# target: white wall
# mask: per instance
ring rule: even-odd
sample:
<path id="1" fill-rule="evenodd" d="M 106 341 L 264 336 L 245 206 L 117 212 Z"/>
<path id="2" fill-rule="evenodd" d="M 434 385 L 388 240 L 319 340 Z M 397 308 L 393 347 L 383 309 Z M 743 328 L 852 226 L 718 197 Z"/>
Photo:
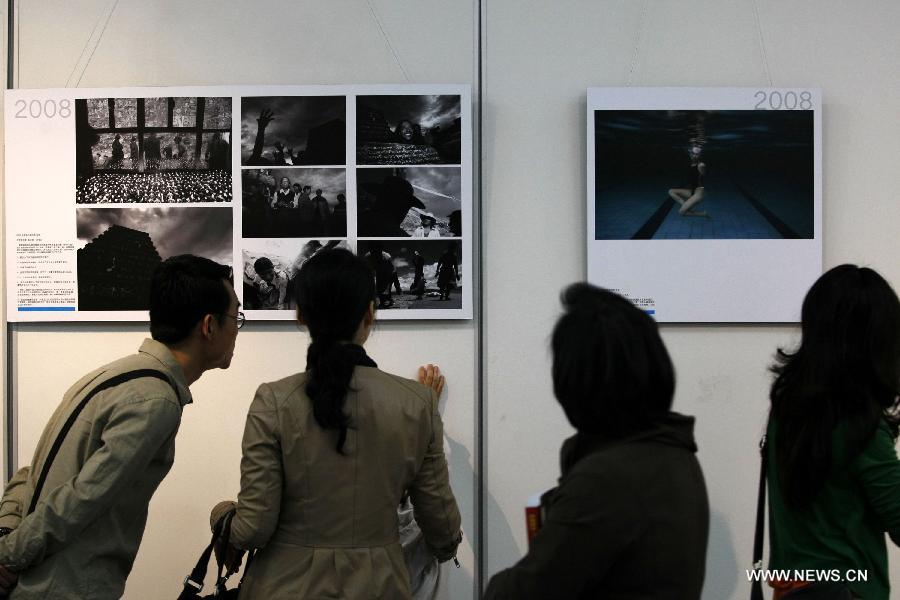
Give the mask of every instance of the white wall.
<path id="1" fill-rule="evenodd" d="M 173 2 L 45 0 L 19 3 L 18 87 L 97 87 L 157 85 L 385 83 L 474 83 L 474 8 L 471 2 L 344 0 L 288 2 L 223 2 L 216 0 Z M 250 323 L 241 332 L 231 370 L 208 373 L 193 387 L 195 403 L 186 408 L 178 440 L 175 466 L 153 499 L 146 534 L 125 594 L 136 600 L 174 596 L 208 539 L 208 511 L 216 501 L 234 496 L 238 489 L 240 441 L 245 415 L 256 386 L 304 368 L 307 339 L 294 325 Z M 420 362 L 438 362 L 449 379 L 444 409 L 445 431 L 450 443 L 451 480 L 464 514 L 464 530 L 473 534 L 475 420 L 476 324 L 472 322 L 380 323 L 366 348 L 383 369 L 413 377 Z M 17 326 L 14 352 L 18 363 L 19 463 L 28 464 L 41 429 L 66 388 L 84 372 L 136 349 L 145 335 L 145 325 L 106 325 L 72 326 Z M 474 540 L 467 538 L 460 552 L 461 569 L 444 567 L 448 578 L 442 598 L 473 598 Z"/>
<path id="2" fill-rule="evenodd" d="M 484 208 L 487 387 L 486 446 L 488 572 L 492 573 L 514 562 L 525 549 L 522 503 L 527 497 L 556 483 L 559 442 L 572 432 L 553 399 L 549 375 L 548 336 L 559 311 L 558 292 L 566 284 L 585 277 L 585 88 L 591 86 L 821 86 L 824 99 L 824 259 L 826 268 L 848 261 L 871 265 L 900 290 L 900 207 L 895 198 L 900 182 L 897 160 L 900 155 L 900 70 L 896 67 L 900 49 L 900 4 L 892 0 L 859 3 L 813 0 L 621 0 L 553 2 L 494 0 L 487 3 L 484 99 Z M 744 598 L 750 592 L 743 572 L 750 561 L 758 468 L 756 446 L 765 416 L 769 378 L 765 370 L 776 348 L 795 341 L 796 329 L 788 326 L 681 326 L 661 329 L 679 373 L 675 409 L 698 417 L 696 432 L 711 502 L 711 528 L 704 599 Z M 894 548 L 891 557 L 895 588 L 900 588 L 900 553 Z"/>

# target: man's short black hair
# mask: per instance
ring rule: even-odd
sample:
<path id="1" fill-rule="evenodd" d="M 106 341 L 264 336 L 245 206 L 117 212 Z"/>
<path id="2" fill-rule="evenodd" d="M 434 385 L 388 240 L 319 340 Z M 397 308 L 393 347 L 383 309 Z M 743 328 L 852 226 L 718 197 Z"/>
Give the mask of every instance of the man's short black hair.
<path id="1" fill-rule="evenodd" d="M 674 393 L 675 377 L 672 363 L 653 319 L 624 298 L 612 292 L 584 283 L 570 285 L 560 296 L 565 311 L 554 328 L 552 339 L 553 365 L 552 369 L 554 392 L 571 424 L 580 431 L 618 438 L 647 428 L 670 410 Z"/>
<path id="2" fill-rule="evenodd" d="M 220 321 L 230 306 L 231 297 L 223 281 L 232 281 L 232 268 L 206 258 L 192 255 L 179 255 L 165 260 L 156 268 L 151 281 L 150 310 L 150 328 L 152 338 L 163 343 L 176 343 L 186 339 L 197 324 L 207 314 L 217 315 Z"/>

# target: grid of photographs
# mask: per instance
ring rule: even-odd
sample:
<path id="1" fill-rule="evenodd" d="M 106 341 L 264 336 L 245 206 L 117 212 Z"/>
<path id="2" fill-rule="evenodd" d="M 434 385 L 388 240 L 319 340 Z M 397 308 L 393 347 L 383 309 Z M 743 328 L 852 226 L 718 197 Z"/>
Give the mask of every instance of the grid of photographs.
<path id="1" fill-rule="evenodd" d="M 471 205 L 463 203 L 462 122 L 462 95 L 391 94 L 335 96 L 276 95 L 241 97 L 241 211 L 240 258 L 243 262 L 242 300 L 250 318 L 290 319 L 295 312 L 294 282 L 305 259 L 324 249 L 338 247 L 356 252 L 370 263 L 377 282 L 379 314 L 384 318 L 447 318 L 463 310 L 464 211 Z M 355 117 L 348 126 L 348 113 Z"/>
<path id="2" fill-rule="evenodd" d="M 249 318 L 263 315 L 268 318 L 293 318 L 296 308 L 294 288 L 297 275 L 304 262 L 318 252 L 331 248 L 350 249 L 347 239 L 347 211 L 346 97 L 342 95 L 308 96 L 304 95 L 247 96 L 241 99 L 241 221 L 242 301 Z"/>
<path id="3" fill-rule="evenodd" d="M 461 99 L 460 95 L 369 95 L 356 97 L 356 172 L 358 253 L 369 261 L 375 271 L 379 310 L 406 310 L 460 309 L 462 305 L 462 249 L 463 227 L 461 140 L 462 122 Z"/>
<path id="4" fill-rule="evenodd" d="M 75 100 L 75 180 L 78 310 L 95 312 L 140 311 L 148 310 L 150 278 L 156 265 L 167 258 L 188 252 L 232 265 L 233 216 L 231 206 L 233 199 L 231 143 L 232 131 L 232 97 L 171 97 L 101 97 Z M 199 206 L 206 203 L 225 206 Z"/>
<path id="5" fill-rule="evenodd" d="M 7 270 L 11 278 L 7 316 L 12 321 L 144 321 L 147 317 L 149 282 L 156 265 L 173 256 L 190 252 L 234 267 L 236 291 L 249 320 L 295 320 L 294 291 L 299 270 L 308 258 L 329 248 L 345 248 L 369 261 L 378 289 L 378 318 L 388 320 L 472 319 L 472 182 L 471 91 L 467 85 L 405 85 L 255 86 L 28 90 L 10 91 L 10 101 L 56 108 L 64 118 L 38 122 L 6 115 L 7 155 Z M 45 164 L 54 164 L 72 174 L 62 178 L 46 178 Z"/>

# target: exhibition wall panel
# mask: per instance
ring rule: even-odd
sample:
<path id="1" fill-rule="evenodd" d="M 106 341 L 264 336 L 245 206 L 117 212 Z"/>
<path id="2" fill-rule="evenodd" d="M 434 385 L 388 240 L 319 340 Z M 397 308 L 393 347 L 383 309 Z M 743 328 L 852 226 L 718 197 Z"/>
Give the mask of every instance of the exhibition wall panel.
<path id="1" fill-rule="evenodd" d="M 462 507 L 467 534 L 460 570 L 449 569 L 444 598 L 472 598 L 473 547 L 482 541 L 488 575 L 516 562 L 526 551 L 523 505 L 528 497 L 556 483 L 559 445 L 572 431 L 552 397 L 548 335 L 559 312 L 559 289 L 585 277 L 585 94 L 591 86 L 804 87 L 821 89 L 823 112 L 823 237 L 825 269 L 845 261 L 870 265 L 900 288 L 900 205 L 890 199 L 900 183 L 895 163 L 900 151 L 900 79 L 896 74 L 900 5 L 890 0 L 859 4 L 808 0 L 787 3 L 768 0 L 614 0 L 566 2 L 362 0 L 232 3 L 205 0 L 186 3 L 51 0 L 19 4 L 15 87 L 350 83 L 476 83 L 476 49 L 481 41 L 484 98 L 482 162 L 484 301 L 484 380 L 478 381 L 478 323 L 382 323 L 370 343 L 371 353 L 387 371 L 412 374 L 419 361 L 438 361 L 451 379 L 444 406 L 453 484 Z M 746 597 L 758 468 L 756 447 L 765 419 L 769 378 L 767 369 L 776 348 L 797 342 L 794 325 L 668 325 L 661 328 L 679 375 L 674 409 L 697 417 L 696 433 L 710 498 L 711 526 L 704 599 L 736 599 Z M 197 402 L 185 412 L 175 467 L 153 501 L 146 537 L 125 597 L 156 597 L 148 590 L 175 590 L 203 540 L 207 506 L 237 490 L 240 431 L 256 383 L 284 376 L 301 365 L 307 338 L 288 324 L 251 324 L 240 334 L 233 369 L 205 374 L 194 389 Z M 11 347 L 19 412 L 18 463 L 27 463 L 42 425 L 67 385 L 90 368 L 134 350 L 145 333 L 142 325 L 17 325 Z M 473 539 L 477 456 L 476 398 L 482 382 L 485 401 L 485 532 L 482 540 Z M 481 40 L 472 22 L 479 8 L 485 16 Z M 891 548 L 891 573 L 900 573 L 900 552 Z"/>
<path id="2" fill-rule="evenodd" d="M 13 365 L 7 361 L 7 350 L 8 338 L 6 318 L 2 318 L 0 322 L 0 360 L 3 366 L 0 370 L 0 387 L 3 391 L 3 399 L 7 399 L 7 385 L 10 381 L 7 370 L 12 371 Z M 11 428 L 14 424 L 14 420 L 7 413 L 8 403 L 4 402 L 3 409 L 0 413 L 0 428 L 5 441 L 7 434 L 7 428 Z M 7 51 L 8 29 L 3 27 L 2 43 L 0 64 L 6 73 L 7 61 Z M 0 465 L 6 465 L 7 457 L 7 444 L 0 444 Z M 0 7 L 0 17 L 7 23 L 7 6 Z M 0 248 L 0 265 L 5 261 L 5 248 Z M 0 300 L 0 312 L 5 311 L 5 294 Z M 0 187 L 4 184 L 3 172 L 0 168 Z M 0 149 L 0 163 L 2 161 L 5 146 Z M 0 122 L 0 138 L 3 134 L 3 124 Z M 1 109 L 4 101 L 0 100 Z M 5 209 L 3 212 L 5 225 Z"/>
<path id="3" fill-rule="evenodd" d="M 16 88 L 164 86 L 248 84 L 253 85 L 475 83 L 475 3 L 367 1 L 225 3 L 209 0 L 176 4 L 160 2 L 126 3 L 90 0 L 78 3 L 63 2 L 17 3 Z M 249 322 L 239 335 L 231 370 L 206 373 L 193 387 L 195 402 L 185 410 L 178 438 L 176 464 L 153 498 L 143 543 L 126 589 L 126 599 L 174 595 L 208 539 L 208 511 L 217 500 L 236 496 L 239 478 L 240 440 L 247 409 L 257 385 L 303 369 L 308 337 L 292 323 Z M 379 322 L 366 347 L 384 370 L 413 378 L 419 363 L 439 363 L 449 382 L 442 403 L 452 483 L 462 510 L 466 535 L 459 557 L 462 567 L 445 566 L 441 598 L 474 598 L 476 477 L 477 320 L 426 322 Z M 147 332 L 145 324 L 21 324 L 14 327 L 11 350 L 15 362 L 14 397 L 18 409 L 17 464 L 28 464 L 42 427 L 67 387 L 85 372 L 136 349 Z"/>
<path id="4" fill-rule="evenodd" d="M 554 485 L 559 472 L 558 447 L 572 431 L 553 398 L 550 377 L 549 334 L 560 309 L 558 294 L 563 285 L 585 278 L 585 94 L 590 86 L 815 87 L 823 92 L 823 236 L 825 269 L 849 261 L 877 268 L 896 288 L 900 287 L 900 238 L 897 234 L 900 206 L 893 199 L 900 177 L 894 164 L 900 151 L 900 84 L 894 59 L 900 48 L 895 32 L 900 19 L 900 6 L 887 0 L 858 5 L 836 2 L 797 2 L 692 0 L 573 2 L 565 3 L 488 1 L 485 20 L 483 169 L 485 273 L 503 273 L 485 280 L 486 446 L 485 538 L 488 576 L 516 561 L 526 550 L 523 504 L 529 496 Z M 776 348 L 797 342 L 797 328 L 789 325 L 670 325 L 661 327 L 677 370 L 675 410 L 697 416 L 696 434 L 710 498 L 711 524 L 704 599 L 715 600 L 746 598 L 749 588 L 744 570 L 750 567 L 758 467 L 757 443 L 765 422 L 769 377 L 767 370 Z M 900 552 L 892 547 L 890 573 L 900 573 Z M 679 280 L 678 269 L 658 272 L 658 277 Z M 798 316 L 802 298 L 795 298 Z"/>

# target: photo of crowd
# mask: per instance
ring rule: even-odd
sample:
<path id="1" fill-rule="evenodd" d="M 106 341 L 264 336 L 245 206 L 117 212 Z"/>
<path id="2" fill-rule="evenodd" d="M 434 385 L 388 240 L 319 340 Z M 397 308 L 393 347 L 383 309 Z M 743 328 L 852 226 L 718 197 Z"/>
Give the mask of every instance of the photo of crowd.
<path id="1" fill-rule="evenodd" d="M 243 270 L 243 307 L 247 310 L 295 310 L 294 283 L 298 272 L 306 260 L 324 249 L 336 248 L 351 249 L 345 240 L 315 240 L 258 239 L 245 241 L 242 248 Z"/>
<path id="2" fill-rule="evenodd" d="M 270 238 L 287 237 L 291 238 L 342 237 L 346 235 L 347 225 L 346 170 L 342 168 L 313 168 L 285 169 L 243 169 L 242 174 L 242 235 L 246 238 Z"/>
<path id="3" fill-rule="evenodd" d="M 102 98 L 75 100 L 76 136 L 76 203 L 141 203 L 228 202 L 232 201 L 231 156 L 231 98 L 175 98 Z"/>
<path id="4" fill-rule="evenodd" d="M 132 174 L 110 173 L 97 174 L 84 183 L 76 192 L 76 203 L 168 203 L 191 202 L 227 202 L 232 200 L 231 181 L 231 174 L 225 171 L 201 172 L 184 171 L 171 173 L 136 173 Z"/>
<path id="5" fill-rule="evenodd" d="M 358 234 L 363 237 L 410 237 L 423 238 L 462 237 L 462 225 L 460 169 L 455 167 L 407 167 L 403 168 L 361 168 L 357 170 Z"/>
<path id="6" fill-rule="evenodd" d="M 357 163 L 368 165 L 400 165 L 461 164 L 461 101 L 458 95 L 377 95 L 379 96 L 357 96 Z"/>
<path id="7" fill-rule="evenodd" d="M 346 98 L 342 96 L 287 96 L 283 97 L 243 97 L 241 101 L 241 164 L 247 166 L 285 166 L 346 165 Z"/>

